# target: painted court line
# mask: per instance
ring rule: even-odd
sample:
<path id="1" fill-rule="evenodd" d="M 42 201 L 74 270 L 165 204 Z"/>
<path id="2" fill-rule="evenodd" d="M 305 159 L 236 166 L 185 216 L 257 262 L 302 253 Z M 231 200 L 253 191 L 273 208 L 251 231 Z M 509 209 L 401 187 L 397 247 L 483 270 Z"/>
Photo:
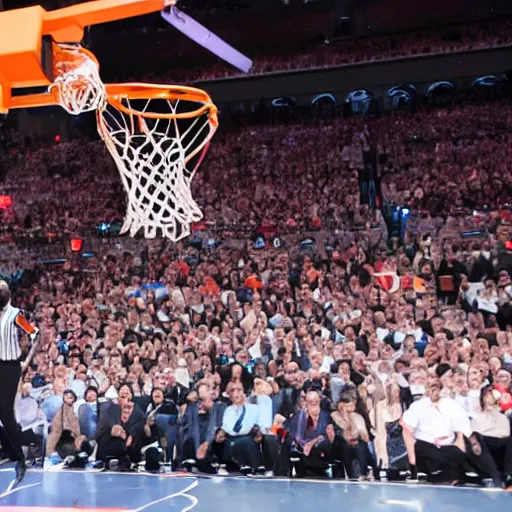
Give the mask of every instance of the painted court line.
<path id="1" fill-rule="evenodd" d="M 50 512 L 54 511 L 63 512 L 83 512 L 88 510 L 96 512 L 141 512 L 146 509 L 163 502 L 182 496 L 188 499 L 192 503 L 180 512 L 188 512 L 194 508 L 198 502 L 198 498 L 187 493 L 199 485 L 197 480 L 182 490 L 146 504 L 136 509 L 104 508 L 65 507 L 41 507 L 37 506 L 33 507 L 15 506 L 0 506 L 1 512 Z M 0 499 L 8 496 L 25 489 L 40 485 L 42 483 L 35 483 L 15 488 L 8 492 L 7 491 L 0 495 Z"/>
<path id="2" fill-rule="evenodd" d="M 417 500 L 408 500 L 388 499 L 384 499 L 378 501 L 379 504 L 388 505 L 393 505 L 404 506 L 414 508 L 419 512 L 421 512 L 423 507 L 423 503 Z"/>
<path id="3" fill-rule="evenodd" d="M 457 491 L 492 493 L 506 493 L 505 489 L 461 486 L 443 486 L 425 483 L 382 482 L 376 481 L 371 482 L 367 481 L 362 482 L 346 480 L 299 478 L 286 478 L 276 477 L 261 479 L 254 479 L 243 477 L 216 475 L 213 477 L 208 475 L 206 479 L 218 478 L 219 479 L 234 479 L 259 482 L 272 482 L 303 483 L 337 485 L 354 485 L 359 486 L 363 485 L 376 486 L 396 486 L 400 488 L 412 489 L 416 490 L 421 489 L 433 489 Z M 57 469 L 49 473 L 61 473 L 81 475 L 98 475 L 134 477 L 170 478 L 179 479 L 195 479 L 196 475 L 180 473 L 172 474 L 139 473 L 106 471 L 71 471 L 68 469 Z M 50 471 L 37 468 L 28 470 L 32 473 L 47 473 Z M 3 470 L 0 471 L 12 471 L 11 469 Z"/>
<path id="4" fill-rule="evenodd" d="M 191 501 L 191 505 L 183 509 L 181 512 L 188 512 L 191 510 L 198 504 L 199 500 L 195 496 L 187 494 L 183 494 L 182 496 L 186 497 Z"/>
<path id="5" fill-rule="evenodd" d="M 178 492 L 169 495 L 149 503 L 140 507 L 136 509 L 133 509 L 129 512 L 140 512 L 146 509 L 155 505 L 171 499 L 176 497 L 183 496 L 189 498 L 193 503 L 192 505 L 184 509 L 182 512 L 187 512 L 193 508 L 198 502 L 197 498 L 195 498 L 195 503 L 192 496 L 186 494 L 193 489 L 198 486 L 198 482 L 196 479 L 194 482 L 184 489 Z"/>
<path id="6" fill-rule="evenodd" d="M 147 477 L 171 479 L 196 479 L 195 475 L 187 473 L 179 473 L 181 472 L 167 474 L 151 473 L 109 471 L 99 470 L 72 470 L 62 467 L 56 469 L 46 468 L 48 469 L 34 468 L 29 470 L 30 473 L 63 473 L 73 475 L 105 475 L 110 476 L 114 475 L 118 476 L 137 477 Z"/>
<path id="7" fill-rule="evenodd" d="M 219 476 L 216 478 L 234 478 L 244 480 L 250 480 L 258 482 L 273 482 L 302 483 L 336 485 L 354 485 L 364 487 L 391 486 L 413 490 L 430 489 L 473 492 L 477 491 L 484 493 L 505 493 L 509 494 L 505 489 L 495 488 L 474 487 L 464 486 L 437 485 L 425 483 L 403 483 L 399 482 L 361 481 L 318 479 L 297 478 L 293 479 L 276 477 L 265 479 L 250 479 L 246 477 L 228 477 Z"/>
<path id="8" fill-rule="evenodd" d="M 88 511 L 93 512 L 131 512 L 125 509 L 111 508 L 86 508 L 78 507 L 80 508 L 70 507 L 56 507 L 34 506 L 2 506 L 0 509 L 3 512 L 84 512 Z"/>
<path id="9" fill-rule="evenodd" d="M 11 487 L 12 483 L 11 481 L 11 483 L 6 491 L 0 494 L 0 499 L 4 498 L 25 489 L 41 485 L 41 482 L 26 485 L 18 487 L 13 488 Z"/>

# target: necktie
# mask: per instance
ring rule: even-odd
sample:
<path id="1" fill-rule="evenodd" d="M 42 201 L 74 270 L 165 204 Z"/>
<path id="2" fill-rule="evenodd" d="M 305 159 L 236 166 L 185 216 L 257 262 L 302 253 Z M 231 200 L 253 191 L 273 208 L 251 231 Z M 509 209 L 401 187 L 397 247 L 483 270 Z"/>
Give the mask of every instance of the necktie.
<path id="1" fill-rule="evenodd" d="M 239 433 L 242 427 L 242 426 L 246 411 L 246 409 L 245 405 L 244 405 L 240 416 L 236 422 L 233 428 L 233 430 L 235 433 Z"/>

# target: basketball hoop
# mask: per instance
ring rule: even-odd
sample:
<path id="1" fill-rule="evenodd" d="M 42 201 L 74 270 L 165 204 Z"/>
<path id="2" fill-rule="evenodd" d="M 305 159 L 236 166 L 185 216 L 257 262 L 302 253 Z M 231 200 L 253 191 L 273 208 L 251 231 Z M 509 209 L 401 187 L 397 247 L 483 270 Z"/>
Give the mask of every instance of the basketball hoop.
<path id="1" fill-rule="evenodd" d="M 192 197 L 191 188 L 192 180 L 207 151 L 209 142 L 218 127 L 217 110 L 206 92 L 190 87 L 149 85 L 145 84 L 108 85 L 105 105 L 97 110 L 98 130 L 117 166 L 128 198 L 127 212 L 121 233 L 129 232 L 134 237 L 142 228 L 146 238 L 155 238 L 159 232 L 175 242 L 189 235 L 191 223 L 199 221 L 203 215 Z"/>
<path id="2" fill-rule="evenodd" d="M 86 27 L 161 11 L 165 14 L 168 7 L 176 14 L 176 0 L 104 0 L 87 2 L 47 12 L 41 5 L 0 13 L 0 33 L 3 37 L 0 52 L 0 120 L 10 109 L 46 107 L 60 105 L 72 116 L 96 110 L 98 130 L 115 161 L 128 197 L 128 208 L 122 232 L 129 232 L 133 236 L 143 229 L 146 237 L 153 238 L 158 232 L 176 242 L 190 233 L 190 225 L 202 219 L 202 213 L 192 197 L 191 183 L 218 125 L 217 110 L 207 93 L 195 88 L 138 84 L 105 85 L 100 78 L 98 61 L 92 53 L 79 45 Z M 181 30 L 208 48 L 231 61 L 228 55 L 240 57 L 234 50 L 187 17 L 186 24 Z M 21 90 L 45 87 L 45 93 Z M 17 88 L 21 94 L 12 94 Z"/>
<path id="3" fill-rule="evenodd" d="M 75 115 L 90 111 L 97 111 L 98 130 L 117 166 L 128 198 L 127 212 L 121 233 L 129 232 L 134 237 L 142 228 L 146 238 L 155 238 L 159 232 L 173 241 L 178 241 L 190 234 L 190 225 L 202 219 L 202 213 L 192 197 L 191 187 L 192 179 L 206 152 L 209 143 L 218 125 L 217 110 L 207 93 L 198 89 L 187 87 L 138 84 L 104 85 L 99 75 L 98 63 L 93 54 L 78 45 L 58 44 L 55 53 L 55 79 L 48 91 L 68 113 Z"/>
<path id="4" fill-rule="evenodd" d="M 92 53 L 78 45 L 72 45 L 58 44 L 54 53 L 55 63 L 54 67 L 56 77 L 47 91 L 55 96 L 58 102 L 68 113 L 75 115 L 104 108 L 106 96 L 105 86 L 99 75 L 99 64 Z"/>
<path id="5" fill-rule="evenodd" d="M 79 45 L 53 43 L 54 79 L 47 93 L 23 96 L 21 101 L 13 102 L 17 108 L 59 104 L 70 114 L 75 115 L 96 110 L 98 130 L 118 168 L 128 201 L 127 212 L 121 232 L 134 236 L 142 229 L 146 238 L 154 238 L 159 234 L 176 242 L 190 235 L 191 224 L 202 220 L 202 213 L 192 197 L 191 185 L 195 173 L 204 158 L 210 141 L 218 126 L 217 109 L 206 92 L 192 87 L 145 84 L 104 85 L 100 77 L 98 62 L 93 54 Z"/>

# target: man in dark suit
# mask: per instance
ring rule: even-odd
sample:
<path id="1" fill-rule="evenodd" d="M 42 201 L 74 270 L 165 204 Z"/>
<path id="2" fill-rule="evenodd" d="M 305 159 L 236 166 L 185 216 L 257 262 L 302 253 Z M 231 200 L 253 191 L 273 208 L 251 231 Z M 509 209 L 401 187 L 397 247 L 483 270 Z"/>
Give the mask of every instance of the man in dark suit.
<path id="1" fill-rule="evenodd" d="M 211 388 L 206 384 L 200 384 L 197 389 L 198 397 L 198 402 L 188 404 L 182 420 L 179 437 L 180 463 L 185 466 L 196 465 L 200 471 L 207 473 L 213 473 L 217 470 L 211 463 L 218 458 L 214 444 L 217 431 L 221 427 L 226 404 L 213 401 Z"/>
<path id="2" fill-rule="evenodd" d="M 123 399 L 119 398 L 119 403 L 110 405 L 102 414 L 100 418 L 95 437 L 98 444 L 98 451 L 97 458 L 105 462 L 112 459 L 117 459 L 119 462 L 119 469 L 124 470 L 130 469 L 131 463 L 141 461 L 141 449 L 145 443 L 144 434 L 145 417 L 142 411 L 129 398 Z"/>

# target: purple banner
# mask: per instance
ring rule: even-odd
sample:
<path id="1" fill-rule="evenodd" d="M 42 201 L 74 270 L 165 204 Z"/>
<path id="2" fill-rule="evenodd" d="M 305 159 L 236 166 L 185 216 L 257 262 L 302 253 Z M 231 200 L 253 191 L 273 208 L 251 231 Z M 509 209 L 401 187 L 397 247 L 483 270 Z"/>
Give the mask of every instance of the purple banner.
<path id="1" fill-rule="evenodd" d="M 210 31 L 199 23 L 175 7 L 172 7 L 169 12 L 162 11 L 162 17 L 170 24 L 185 35 L 203 47 L 243 72 L 249 72 L 253 65 L 252 61 Z"/>

